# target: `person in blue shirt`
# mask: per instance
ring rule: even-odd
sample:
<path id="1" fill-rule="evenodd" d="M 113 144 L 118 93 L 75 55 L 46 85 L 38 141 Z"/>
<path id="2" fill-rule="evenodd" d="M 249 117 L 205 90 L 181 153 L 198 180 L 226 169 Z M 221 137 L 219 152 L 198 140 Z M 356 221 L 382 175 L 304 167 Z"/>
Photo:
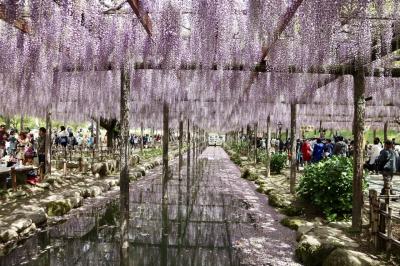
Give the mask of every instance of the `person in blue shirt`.
<path id="1" fill-rule="evenodd" d="M 317 139 L 317 143 L 314 146 L 313 152 L 312 157 L 313 155 L 313 161 L 316 162 L 317 162 L 323 159 L 324 149 L 324 145 L 321 140 L 322 139 Z"/>
<path id="2" fill-rule="evenodd" d="M 326 157 L 331 157 L 333 154 L 334 145 L 333 144 L 331 141 L 331 139 L 327 139 L 324 147 L 324 150 Z"/>

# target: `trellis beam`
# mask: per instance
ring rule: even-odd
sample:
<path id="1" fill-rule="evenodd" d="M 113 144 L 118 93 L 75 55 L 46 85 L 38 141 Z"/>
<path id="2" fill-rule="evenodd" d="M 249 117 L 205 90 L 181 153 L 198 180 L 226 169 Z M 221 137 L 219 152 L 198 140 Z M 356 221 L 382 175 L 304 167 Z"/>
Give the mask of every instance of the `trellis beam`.
<path id="1" fill-rule="evenodd" d="M 127 0 L 127 1 L 131 7 L 138 18 L 140 22 L 149 36 L 151 37 L 152 35 L 152 22 L 149 15 L 143 8 L 143 6 L 140 0 Z"/>

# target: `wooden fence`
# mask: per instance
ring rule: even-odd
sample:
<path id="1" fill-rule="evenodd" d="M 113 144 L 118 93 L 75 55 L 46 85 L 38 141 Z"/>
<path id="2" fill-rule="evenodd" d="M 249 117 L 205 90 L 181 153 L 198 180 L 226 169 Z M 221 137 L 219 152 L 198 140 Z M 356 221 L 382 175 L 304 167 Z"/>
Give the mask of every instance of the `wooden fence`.
<path id="1" fill-rule="evenodd" d="M 371 189 L 369 192 L 370 214 L 370 227 L 372 240 L 377 250 L 386 250 L 390 254 L 393 249 L 396 248 L 400 249 L 400 240 L 397 235 L 393 234 L 395 227 L 398 227 L 400 233 L 400 216 L 399 209 L 400 205 L 394 204 L 392 203 L 400 201 L 400 195 L 378 195 L 378 191 Z"/>

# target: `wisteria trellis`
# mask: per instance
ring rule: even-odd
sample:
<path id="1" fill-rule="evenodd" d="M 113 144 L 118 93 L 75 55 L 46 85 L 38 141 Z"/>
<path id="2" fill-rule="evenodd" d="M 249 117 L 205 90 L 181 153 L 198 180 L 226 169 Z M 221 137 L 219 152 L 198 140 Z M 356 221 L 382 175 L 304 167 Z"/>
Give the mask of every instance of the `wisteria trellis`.
<path id="1" fill-rule="evenodd" d="M 254 65 L 259 59 L 263 46 L 273 38 L 273 29 L 293 1 L 253 0 L 195 0 L 142 1 L 153 22 L 154 27 L 151 40 L 127 6 L 111 14 L 104 14 L 108 8 L 103 4 L 116 5 L 123 1 L 71 0 L 36 0 L 14 1 L 2 0 L 1 4 L 10 16 L 26 18 L 31 26 L 30 33 L 25 33 L 0 20 L 0 101 L 4 113 L 24 113 L 43 116 L 51 103 L 54 116 L 63 119 L 84 120 L 92 116 L 119 117 L 120 67 L 131 70 L 131 119 L 134 125 L 144 121 L 147 126 L 161 126 L 162 101 L 170 102 L 173 121 L 181 113 L 204 128 L 225 130 L 236 129 L 253 122 L 259 122 L 260 127 L 264 127 L 267 115 L 271 114 L 273 126 L 279 121 L 289 125 L 289 103 L 299 103 L 298 124 L 318 124 L 322 119 L 328 128 L 351 127 L 352 122 L 353 86 L 351 76 L 346 76 L 316 90 L 317 83 L 331 76 L 324 74 L 294 74 L 287 71 L 291 66 L 304 71 L 314 66 L 324 67 L 349 63 L 357 56 L 375 68 L 388 67 L 392 62 L 385 57 L 371 58 L 371 54 L 388 54 L 393 37 L 399 33 L 400 1 L 388 0 L 305 0 L 265 59 L 272 72 L 259 73 L 253 83 L 248 95 L 243 95 Z M 374 99 L 368 103 L 367 116 L 373 127 L 379 121 L 398 116 L 400 97 L 398 79 L 389 77 L 369 77 L 367 81 L 367 94 Z M 147 66 L 157 66 L 157 69 L 143 69 Z M 241 70 L 228 70 L 239 66 Z M 55 71 L 58 78 L 54 84 Z"/>

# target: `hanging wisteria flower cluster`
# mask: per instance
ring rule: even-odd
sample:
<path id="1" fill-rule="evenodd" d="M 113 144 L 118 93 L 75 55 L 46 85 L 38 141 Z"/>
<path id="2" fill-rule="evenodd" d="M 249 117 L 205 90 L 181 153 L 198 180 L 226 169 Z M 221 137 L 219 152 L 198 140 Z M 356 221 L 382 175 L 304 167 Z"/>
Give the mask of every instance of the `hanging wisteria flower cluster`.
<path id="1" fill-rule="evenodd" d="M 49 108 L 57 119 L 84 120 L 94 116 L 119 117 L 120 69 L 129 70 L 131 78 L 131 119 L 134 125 L 144 122 L 146 126 L 157 127 L 161 125 L 162 102 L 170 102 L 173 125 L 181 115 L 206 129 L 233 130 L 257 122 L 261 128 L 266 126 L 266 117 L 270 114 L 273 127 L 279 122 L 290 124 L 290 104 L 298 104 L 298 125 L 317 125 L 322 120 L 328 128 L 352 128 L 353 83 L 351 75 L 336 76 L 329 72 L 332 68 L 352 64 L 356 59 L 372 70 L 391 66 L 392 39 L 400 33 L 399 19 L 400 2 L 392 0 L 310 0 L 306 1 L 254 0 L 189 0 L 141 1 L 152 22 L 152 32 L 149 36 L 128 4 L 122 1 L 74 0 L 33 0 L 15 1 L 0 0 L 0 8 L 5 15 L 0 22 L 0 103 L 5 114 L 23 113 L 43 117 Z M 400 97 L 399 80 L 383 74 L 379 77 L 367 77 L 366 94 L 373 99 L 367 103 L 367 121 L 372 125 L 399 115 Z M 25 32 L 15 27 L 14 21 L 26 21 L 30 28 Z M 288 11 L 297 2 L 302 2 L 292 17 Z M 271 47 L 265 58 L 260 58 L 264 47 Z M 261 65 L 264 71 L 255 74 L 254 68 Z"/>

